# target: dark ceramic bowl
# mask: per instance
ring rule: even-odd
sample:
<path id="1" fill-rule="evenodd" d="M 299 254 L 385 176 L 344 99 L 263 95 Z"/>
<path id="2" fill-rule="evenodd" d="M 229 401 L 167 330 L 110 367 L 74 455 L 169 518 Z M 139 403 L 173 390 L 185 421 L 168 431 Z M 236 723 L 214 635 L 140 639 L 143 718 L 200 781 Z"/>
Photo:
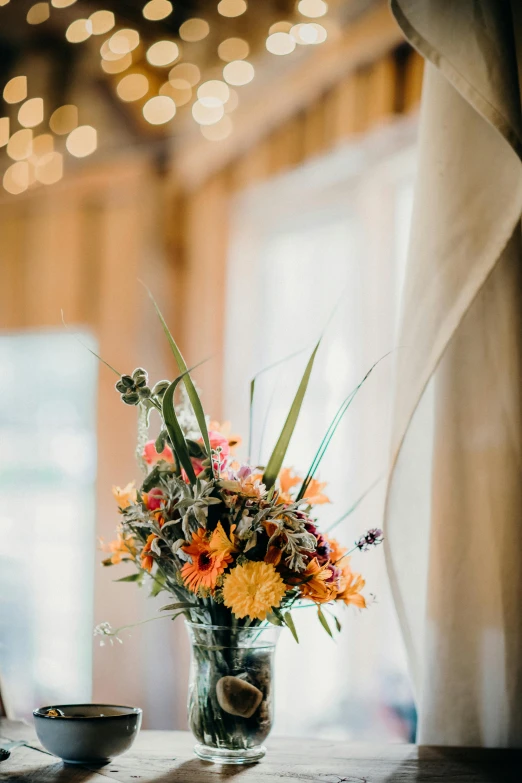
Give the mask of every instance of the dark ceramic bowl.
<path id="1" fill-rule="evenodd" d="M 36 732 L 41 743 L 45 749 L 69 763 L 99 764 L 104 763 L 128 750 L 134 742 L 141 726 L 142 712 L 140 708 L 113 705 L 91 704 L 76 704 L 74 705 L 57 705 L 39 708 L 33 712 Z"/>

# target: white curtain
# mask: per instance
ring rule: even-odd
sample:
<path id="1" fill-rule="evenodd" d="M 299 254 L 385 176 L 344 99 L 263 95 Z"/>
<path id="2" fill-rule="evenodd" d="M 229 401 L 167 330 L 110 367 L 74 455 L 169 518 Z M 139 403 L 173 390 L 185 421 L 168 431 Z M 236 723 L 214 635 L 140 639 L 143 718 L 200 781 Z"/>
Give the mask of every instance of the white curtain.
<path id="1" fill-rule="evenodd" d="M 396 372 L 392 457 L 386 505 L 387 561 L 394 595 L 408 651 L 419 716 L 418 742 L 429 744 L 522 746 L 522 558 L 519 545 L 522 522 L 522 253 L 520 227 L 522 208 L 522 138 L 520 76 L 522 72 L 522 13 L 514 0 L 392 0 L 392 9 L 407 38 L 428 59 L 421 112 L 419 164 Z"/>

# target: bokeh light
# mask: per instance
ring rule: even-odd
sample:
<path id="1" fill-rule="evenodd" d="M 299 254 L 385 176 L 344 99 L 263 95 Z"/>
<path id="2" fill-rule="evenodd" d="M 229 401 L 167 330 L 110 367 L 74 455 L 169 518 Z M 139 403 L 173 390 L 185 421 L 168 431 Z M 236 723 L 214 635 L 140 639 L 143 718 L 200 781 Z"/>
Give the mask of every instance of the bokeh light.
<path id="1" fill-rule="evenodd" d="M 93 126 L 86 125 L 76 127 L 67 137 L 66 144 L 67 149 L 71 155 L 80 158 L 85 157 L 93 153 L 97 147 L 97 131 Z"/>
<path id="2" fill-rule="evenodd" d="M 6 102 L 11 104 L 23 101 L 27 96 L 27 77 L 23 75 L 14 77 L 7 82 L 3 91 L 3 97 Z"/>
<path id="3" fill-rule="evenodd" d="M 54 184 L 60 180 L 63 176 L 63 157 L 61 153 L 54 151 L 43 156 L 37 163 L 35 167 L 35 178 L 42 184 L 49 185 Z"/>
<path id="4" fill-rule="evenodd" d="M 40 24 L 44 22 L 49 18 L 50 14 L 50 10 L 48 2 L 39 2 L 31 7 L 27 13 L 26 20 L 28 24 L 35 25 Z"/>
<path id="5" fill-rule="evenodd" d="M 109 74 L 117 74 L 127 70 L 131 66 L 133 61 L 132 54 L 129 53 L 118 59 L 111 60 L 103 59 L 101 61 L 101 66 L 104 71 Z"/>
<path id="6" fill-rule="evenodd" d="M 144 7 L 142 13 L 145 18 L 152 21 L 157 21 L 165 18 L 171 14 L 173 9 L 173 6 L 170 0 L 150 0 Z"/>
<path id="7" fill-rule="evenodd" d="M 28 128 L 34 127 L 40 124 L 44 118 L 44 104 L 43 99 L 39 97 L 35 97 L 24 102 L 21 106 L 18 113 L 18 120 L 21 126 Z"/>
<path id="8" fill-rule="evenodd" d="M 5 146 L 8 142 L 9 138 L 10 126 L 10 122 L 9 117 L 0 117 L 0 147 Z"/>
<path id="9" fill-rule="evenodd" d="M 299 0 L 297 7 L 299 13 L 310 18 L 317 18 L 325 15 L 328 10 L 328 4 L 323 0 Z"/>
<path id="10" fill-rule="evenodd" d="M 210 28 L 208 22 L 200 18 L 192 18 L 185 21 L 179 28 L 179 34 L 182 39 L 187 42 L 196 42 L 202 40 L 209 34 Z"/>
<path id="11" fill-rule="evenodd" d="M 92 26 L 92 35 L 100 35 L 108 32 L 115 26 L 115 17 L 113 12 L 106 10 L 100 10 L 91 14 L 89 18 Z"/>
<path id="12" fill-rule="evenodd" d="M 174 41 L 162 40 L 151 45 L 147 51 L 146 56 L 147 59 L 150 64 L 157 67 L 166 67 L 172 64 L 179 56 L 179 47 Z"/>
<path id="13" fill-rule="evenodd" d="M 224 115 L 224 108 L 222 104 L 215 106 L 206 106 L 198 100 L 192 105 L 192 116 L 197 123 L 201 125 L 210 125 L 218 122 Z"/>
<path id="14" fill-rule="evenodd" d="M 247 8 L 247 4 L 246 0 L 221 0 L 217 7 L 218 12 L 223 16 L 228 17 L 236 17 L 246 12 Z"/>
<path id="15" fill-rule="evenodd" d="M 227 115 L 225 115 L 217 122 L 211 125 L 200 125 L 200 129 L 203 136 L 210 141 L 220 141 L 226 139 L 232 133 L 233 125 L 231 118 Z"/>
<path id="16" fill-rule="evenodd" d="M 228 62 L 245 59 L 249 55 L 250 49 L 248 42 L 240 38 L 231 37 L 221 42 L 218 47 L 218 55 L 221 60 Z"/>
<path id="17" fill-rule="evenodd" d="M 72 104 L 66 104 L 56 109 L 52 114 L 49 121 L 49 125 L 52 131 L 58 135 L 64 135 L 69 133 L 77 127 L 78 123 L 78 110 L 76 106 Z"/>
<path id="18" fill-rule="evenodd" d="M 23 193 L 28 188 L 30 180 L 29 164 L 25 161 L 12 164 L 5 172 L 3 178 L 3 186 L 5 190 L 11 194 L 16 195 Z"/>
<path id="19" fill-rule="evenodd" d="M 228 86 L 225 82 L 218 80 L 209 80 L 209 81 L 202 83 L 198 89 L 197 94 L 199 102 L 208 107 L 213 107 L 223 105 L 226 103 L 230 95 L 230 90 Z"/>
<path id="20" fill-rule="evenodd" d="M 227 101 L 224 105 L 225 112 L 230 113 L 234 111 L 238 107 L 239 103 L 239 97 L 238 93 L 234 90 L 230 88 L 229 91 L 229 97 Z"/>
<path id="21" fill-rule="evenodd" d="M 51 0 L 51 4 L 56 8 L 64 8 L 68 7 L 72 5 L 77 1 L 75 0 Z"/>
<path id="22" fill-rule="evenodd" d="M 22 129 L 14 133 L 10 138 L 7 145 L 7 155 L 16 161 L 28 159 L 32 153 L 32 146 L 33 132 L 29 129 Z"/>
<path id="23" fill-rule="evenodd" d="M 48 154 L 54 150 L 54 139 L 52 135 L 48 133 L 44 134 L 41 134 L 33 138 L 32 145 L 32 158 L 38 158 Z"/>
<path id="24" fill-rule="evenodd" d="M 282 32 L 289 33 L 293 26 L 293 22 L 284 21 L 280 21 L 273 24 L 269 29 L 269 35 L 271 35 L 278 32 Z"/>
<path id="25" fill-rule="evenodd" d="M 140 41 L 139 33 L 137 31 L 130 28 L 124 28 L 114 33 L 108 41 L 108 48 L 113 54 L 120 55 L 124 55 L 134 50 L 139 45 Z"/>
<path id="26" fill-rule="evenodd" d="M 116 90 L 120 99 L 126 102 L 131 102 L 143 98 L 149 90 L 149 82 L 146 76 L 140 73 L 133 73 L 125 76 L 118 82 Z"/>
<path id="27" fill-rule="evenodd" d="M 180 79 L 185 80 L 189 85 L 194 86 L 200 81 L 201 77 L 200 69 L 195 64 L 186 62 L 175 65 L 169 73 L 169 81 Z"/>
<path id="28" fill-rule="evenodd" d="M 289 54 L 295 50 L 296 46 L 296 42 L 290 34 L 283 32 L 276 32 L 268 36 L 266 43 L 267 50 L 273 54 L 282 56 Z"/>
<path id="29" fill-rule="evenodd" d="M 248 84 L 254 78 L 255 72 L 252 64 L 244 60 L 237 60 L 229 63 L 223 68 L 223 75 L 226 82 L 233 86 L 242 86 Z"/>
<path id="30" fill-rule="evenodd" d="M 74 21 L 70 24 L 66 31 L 66 39 L 71 43 L 81 43 L 88 39 L 92 34 L 92 23 L 90 20 L 81 18 Z"/>
<path id="31" fill-rule="evenodd" d="M 158 95 L 147 101 L 143 107 L 143 115 L 147 122 L 153 125 L 160 125 L 168 122 L 176 115 L 176 105 L 173 99 L 166 95 Z"/>

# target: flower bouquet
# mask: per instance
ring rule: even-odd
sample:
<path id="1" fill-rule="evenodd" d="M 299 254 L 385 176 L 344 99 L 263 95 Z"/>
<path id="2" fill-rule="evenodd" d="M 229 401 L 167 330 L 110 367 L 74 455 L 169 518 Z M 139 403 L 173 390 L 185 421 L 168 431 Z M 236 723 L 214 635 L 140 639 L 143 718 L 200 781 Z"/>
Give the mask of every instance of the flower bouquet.
<path id="1" fill-rule="evenodd" d="M 231 763 L 248 763 L 265 755 L 262 743 L 270 731 L 273 716 L 272 667 L 276 638 L 281 627 L 286 626 L 298 641 L 291 609 L 304 604 L 315 606 L 320 624 L 330 636 L 341 623 L 328 607 L 344 604 L 365 608 L 364 578 L 352 570 L 350 552 L 335 539 L 319 530 L 313 507 L 329 501 L 315 475 L 333 433 L 367 375 L 342 404 L 324 438 L 304 479 L 282 465 L 297 420 L 319 345 L 313 351 L 273 453 L 264 467 L 238 462 L 233 453 L 240 440 L 206 416 L 189 370 L 155 303 L 180 373 L 174 381 L 160 381 L 150 388 L 146 371 L 138 367 L 131 375 L 121 375 L 116 386 L 125 404 L 139 406 L 139 457 L 146 473 L 141 487 L 112 488 L 121 514 L 117 540 L 108 545 L 107 566 L 123 562 L 131 564 L 136 571 L 120 580 L 150 585 L 153 596 L 165 591 L 172 598 L 161 610 L 173 618 L 184 615 L 192 643 L 192 671 L 189 692 L 189 725 L 198 742 L 194 750 L 203 759 Z M 382 541 L 382 531 L 374 528 L 356 542 L 352 550 L 364 550 Z M 157 410 L 162 427 L 156 441 L 147 441 L 149 414 Z M 116 634 L 106 622 L 95 630 L 104 637 Z M 252 381 L 251 401 L 256 383 Z"/>

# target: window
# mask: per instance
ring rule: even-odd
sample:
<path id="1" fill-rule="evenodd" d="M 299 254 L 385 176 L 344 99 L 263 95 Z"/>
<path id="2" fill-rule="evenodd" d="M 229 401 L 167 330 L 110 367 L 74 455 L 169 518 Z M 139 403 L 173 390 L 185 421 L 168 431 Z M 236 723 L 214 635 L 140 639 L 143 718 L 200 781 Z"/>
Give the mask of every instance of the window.
<path id="1" fill-rule="evenodd" d="M 3 390 L 0 412 L 0 669 L 6 702 L 17 717 L 28 717 L 34 707 L 50 703 L 89 700 L 91 692 L 92 611 L 95 536 L 94 529 L 95 507 L 94 487 L 96 460 L 95 427 L 95 404 L 97 365 L 88 351 L 79 350 L 74 336 L 50 332 L 0 336 L 0 374 Z"/>
<path id="2" fill-rule="evenodd" d="M 412 199 L 414 167 L 414 133 L 395 135 L 392 130 L 363 144 L 336 152 L 325 159 L 239 195 L 235 209 L 228 279 L 225 412 L 237 431 L 248 432 L 248 382 L 256 372 L 297 352 L 296 356 L 261 374 L 256 382 L 251 459 L 264 465 L 277 438 L 314 342 L 325 333 L 305 401 L 285 462 L 304 475 L 337 408 L 375 361 L 395 348 Z M 414 738 L 415 717 L 402 642 L 392 602 L 381 548 L 370 553 L 356 553 L 351 561 L 355 571 L 360 568 L 367 581 L 367 591 L 377 594 L 376 602 L 363 614 L 349 608 L 338 613 L 344 628 L 335 643 L 320 628 L 313 607 L 295 611 L 295 621 L 302 640 L 298 647 L 288 633 L 283 634 L 276 665 L 277 688 L 276 729 L 280 734 L 336 738 L 402 741 Z M 381 525 L 388 454 L 391 394 L 391 361 L 384 358 L 365 384 L 336 433 L 317 477 L 328 482 L 329 506 L 318 507 L 320 524 L 327 529 L 371 484 L 376 484 L 355 512 L 337 527 L 336 536 L 350 546 L 367 528 Z"/>

